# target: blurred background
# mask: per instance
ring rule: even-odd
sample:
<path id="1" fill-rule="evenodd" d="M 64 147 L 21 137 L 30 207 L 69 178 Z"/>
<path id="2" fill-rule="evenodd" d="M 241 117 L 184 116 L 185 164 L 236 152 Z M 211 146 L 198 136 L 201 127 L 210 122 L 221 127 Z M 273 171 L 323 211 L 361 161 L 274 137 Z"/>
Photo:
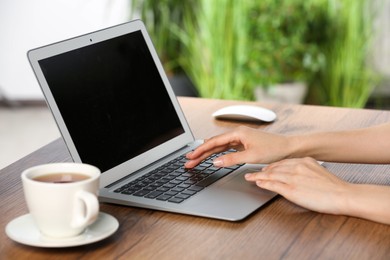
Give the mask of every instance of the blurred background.
<path id="1" fill-rule="evenodd" d="M 282 102 L 358 108 L 390 109 L 390 0 L 165 0 L 1 0 L 0 8 L 0 169 L 61 136 L 45 104 L 44 99 L 26 57 L 27 50 L 138 18 L 144 21 L 176 94 L 180 96 L 196 96 L 210 98 L 245 100 L 257 100 L 261 102 Z"/>

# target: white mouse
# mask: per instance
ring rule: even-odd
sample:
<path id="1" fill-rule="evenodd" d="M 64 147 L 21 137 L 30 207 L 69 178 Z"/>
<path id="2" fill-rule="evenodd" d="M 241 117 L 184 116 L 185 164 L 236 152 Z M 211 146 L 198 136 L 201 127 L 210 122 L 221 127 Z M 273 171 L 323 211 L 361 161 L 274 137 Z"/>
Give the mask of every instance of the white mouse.
<path id="1" fill-rule="evenodd" d="M 220 109 L 213 113 L 212 116 L 218 119 L 238 120 L 245 121 L 253 121 L 257 120 L 267 122 L 271 122 L 275 120 L 277 116 L 274 112 L 268 109 L 262 107 L 251 105 L 235 105 L 231 106 L 228 106 Z"/>

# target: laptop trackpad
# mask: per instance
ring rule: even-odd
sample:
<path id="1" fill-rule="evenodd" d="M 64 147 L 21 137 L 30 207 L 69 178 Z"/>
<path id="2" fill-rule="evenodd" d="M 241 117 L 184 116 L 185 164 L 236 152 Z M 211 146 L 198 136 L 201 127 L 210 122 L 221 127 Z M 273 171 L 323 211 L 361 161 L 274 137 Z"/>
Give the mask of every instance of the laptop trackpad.
<path id="1" fill-rule="evenodd" d="M 247 169 L 243 171 L 236 174 L 230 178 L 226 178 L 226 181 L 222 181 L 219 185 L 217 183 L 218 189 L 228 190 L 229 191 L 234 191 L 247 194 L 249 193 L 254 195 L 257 196 L 262 193 L 269 193 L 269 191 L 261 189 L 253 182 L 249 182 L 245 180 L 244 175 L 248 173 L 252 173 L 257 171 L 259 170 L 253 169 Z"/>
<path id="2" fill-rule="evenodd" d="M 259 188 L 255 183 L 246 181 L 244 175 L 249 172 L 254 172 L 257 170 L 249 169 L 244 169 L 243 171 L 233 175 L 228 176 L 211 185 L 185 204 L 191 207 L 195 207 L 203 211 L 204 215 L 213 217 L 218 216 L 219 218 L 236 221 L 244 218 L 249 214 L 257 209 L 277 195 L 275 193 Z"/>

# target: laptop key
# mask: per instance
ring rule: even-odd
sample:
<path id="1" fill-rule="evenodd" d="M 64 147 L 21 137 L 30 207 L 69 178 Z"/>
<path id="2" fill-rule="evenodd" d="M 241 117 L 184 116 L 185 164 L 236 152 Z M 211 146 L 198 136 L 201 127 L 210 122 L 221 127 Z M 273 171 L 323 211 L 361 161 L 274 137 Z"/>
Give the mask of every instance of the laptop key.
<path id="1" fill-rule="evenodd" d="M 149 193 L 151 191 L 143 190 L 139 190 L 141 191 L 137 191 L 137 192 L 132 195 L 134 196 L 143 197 Z"/>
<path id="2" fill-rule="evenodd" d="M 176 194 L 175 198 L 186 199 L 190 197 L 192 195 L 181 193 L 177 195 Z"/>
<path id="3" fill-rule="evenodd" d="M 178 184 L 170 183 L 166 183 L 168 184 L 164 184 L 163 187 L 168 188 L 172 188 L 176 186 Z M 181 183 L 180 181 L 179 183 Z"/>
<path id="4" fill-rule="evenodd" d="M 137 191 L 135 190 L 125 190 L 120 193 L 122 194 L 131 195 L 132 194 Z"/>
<path id="5" fill-rule="evenodd" d="M 239 168 L 241 165 L 229 167 L 230 168 L 217 168 L 212 165 L 212 158 L 217 157 L 215 155 L 205 160 L 199 165 L 192 169 L 187 169 L 183 167 L 186 159 L 183 155 L 180 159 L 176 159 L 168 163 L 121 187 L 115 190 L 114 192 L 164 201 L 167 201 L 175 203 L 180 203 L 231 172 L 235 169 Z"/>
<path id="6" fill-rule="evenodd" d="M 154 191 L 150 193 L 145 196 L 147 198 L 155 198 L 159 196 L 164 192 L 161 191 Z"/>
<path id="7" fill-rule="evenodd" d="M 171 198 L 172 196 L 164 194 L 156 198 L 158 200 L 165 201 Z"/>
<path id="8" fill-rule="evenodd" d="M 212 174 L 208 177 L 202 180 L 195 185 L 197 186 L 206 187 L 210 185 L 219 179 L 225 176 L 233 171 L 233 170 L 225 168 L 220 168 L 220 169 Z"/>
<path id="9" fill-rule="evenodd" d="M 205 188 L 203 187 L 194 185 L 190 187 L 186 190 L 192 190 L 197 192 L 202 190 L 203 189 Z"/>
<path id="10" fill-rule="evenodd" d="M 179 185 L 176 187 L 180 188 L 184 188 L 185 189 L 191 186 L 190 184 L 183 184 L 185 183 Z"/>
<path id="11" fill-rule="evenodd" d="M 171 191 L 178 192 L 180 192 L 184 190 L 184 188 L 176 187 L 172 189 L 171 190 Z"/>
<path id="12" fill-rule="evenodd" d="M 178 203 L 182 203 L 180 202 L 184 201 L 184 199 L 175 197 L 171 198 L 167 201 L 169 202 Z"/>
<path id="13" fill-rule="evenodd" d="M 183 191 L 180 193 L 192 196 L 193 195 L 197 193 L 197 192 L 193 190 L 188 189 Z"/>
<path id="14" fill-rule="evenodd" d="M 164 195 L 173 196 L 177 194 L 179 192 L 173 191 L 169 191 L 165 193 L 164 194 Z"/>
<path id="15" fill-rule="evenodd" d="M 179 176 L 181 177 L 176 177 L 175 180 L 182 181 L 184 181 L 188 179 L 188 177 L 187 177 Z"/>
<path id="16" fill-rule="evenodd" d="M 156 191 L 160 191 L 165 192 L 169 190 L 169 188 L 165 187 L 158 187 L 160 188 L 156 189 Z"/>
<path id="17" fill-rule="evenodd" d="M 172 186 L 173 188 L 176 184 L 177 185 L 181 183 L 183 182 L 181 181 L 176 180 L 172 180 L 168 183 L 174 186 Z"/>
<path id="18" fill-rule="evenodd" d="M 148 186 L 148 187 L 143 188 L 143 190 L 151 191 L 155 190 L 155 187 Z"/>
<path id="19" fill-rule="evenodd" d="M 121 187 L 115 190 L 113 191 L 116 193 L 120 193 L 126 189 L 125 187 Z"/>
<path id="20" fill-rule="evenodd" d="M 188 179 L 190 180 L 185 181 L 184 184 L 192 185 L 197 183 L 199 181 Z"/>

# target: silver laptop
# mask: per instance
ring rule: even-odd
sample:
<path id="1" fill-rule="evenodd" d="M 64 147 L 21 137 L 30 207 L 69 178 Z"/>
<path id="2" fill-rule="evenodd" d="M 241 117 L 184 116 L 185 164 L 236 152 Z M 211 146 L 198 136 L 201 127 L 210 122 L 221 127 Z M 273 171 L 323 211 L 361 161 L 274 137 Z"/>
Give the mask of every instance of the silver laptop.
<path id="1" fill-rule="evenodd" d="M 243 219 L 273 198 L 275 194 L 261 189 L 245 181 L 243 175 L 259 169 L 260 165 L 239 165 L 229 168 L 215 168 L 208 160 L 193 169 L 184 169 L 185 154 L 197 147 L 201 142 L 194 139 L 193 135 L 165 73 L 143 23 L 138 20 L 130 22 L 59 42 L 29 51 L 28 58 L 68 149 L 74 161 L 95 165 L 102 171 L 99 198 L 103 202 L 234 221 Z"/>

